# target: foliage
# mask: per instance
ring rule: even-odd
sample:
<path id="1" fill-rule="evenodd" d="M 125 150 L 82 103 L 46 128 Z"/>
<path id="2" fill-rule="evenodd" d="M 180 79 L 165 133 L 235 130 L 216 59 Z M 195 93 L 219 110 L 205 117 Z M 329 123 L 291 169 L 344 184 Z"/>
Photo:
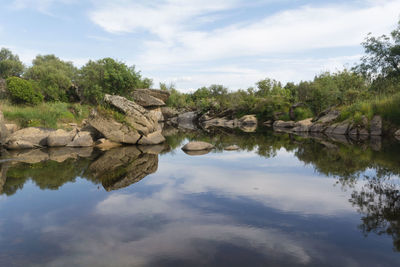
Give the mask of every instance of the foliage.
<path id="1" fill-rule="evenodd" d="M 10 77 L 6 80 L 7 86 L 7 90 L 10 96 L 11 101 L 16 104 L 29 104 L 34 105 L 38 104 L 43 101 L 43 95 L 37 90 L 35 86 L 33 86 L 32 82 L 16 77 Z"/>
<path id="2" fill-rule="evenodd" d="M 115 60 L 111 58 L 105 58 L 95 61 L 89 61 L 86 65 L 81 68 L 78 80 L 78 85 L 84 96 L 86 101 L 93 104 L 98 104 L 104 95 L 105 94 L 114 94 L 123 96 L 127 96 L 136 88 L 149 88 L 152 84 L 152 80 L 147 78 L 142 78 L 140 72 L 136 71 L 134 66 L 129 67 L 124 63 Z"/>
<path id="3" fill-rule="evenodd" d="M 4 115 L 7 120 L 16 122 L 19 126 L 24 127 L 35 126 L 35 127 L 58 128 L 64 126 L 61 124 L 70 123 L 79 123 L 89 115 L 89 107 L 84 105 L 55 102 L 43 103 L 34 107 L 26 106 L 19 106 L 11 105 L 6 102 L 2 102 L 0 105 Z"/>
<path id="4" fill-rule="evenodd" d="M 6 48 L 2 48 L 0 51 L 0 78 L 6 79 L 7 78 L 13 76 L 17 76 L 17 77 L 21 76 L 24 70 L 24 66 L 17 55 L 12 54 L 12 52 Z"/>
<path id="5" fill-rule="evenodd" d="M 24 75 L 25 78 L 30 79 L 36 81 L 39 85 L 44 96 L 46 101 L 68 101 L 67 93 L 73 85 L 75 79 L 77 74 L 77 70 L 71 62 L 66 62 L 61 60 L 57 57 L 53 55 L 38 55 L 33 61 L 33 65 L 28 69 Z"/>

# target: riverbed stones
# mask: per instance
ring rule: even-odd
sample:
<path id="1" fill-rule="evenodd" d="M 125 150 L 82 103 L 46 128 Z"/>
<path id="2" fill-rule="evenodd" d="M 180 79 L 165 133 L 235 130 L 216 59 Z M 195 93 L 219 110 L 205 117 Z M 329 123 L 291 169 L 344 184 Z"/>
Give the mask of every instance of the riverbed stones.
<path id="1" fill-rule="evenodd" d="M 373 117 L 370 123 L 370 132 L 371 136 L 378 136 L 382 135 L 382 118 L 378 115 L 377 115 Z"/>
<path id="2" fill-rule="evenodd" d="M 215 147 L 211 144 L 206 142 L 200 141 L 193 141 L 188 143 L 182 147 L 182 150 L 187 151 L 195 151 L 206 150 L 210 150 L 214 148 Z"/>

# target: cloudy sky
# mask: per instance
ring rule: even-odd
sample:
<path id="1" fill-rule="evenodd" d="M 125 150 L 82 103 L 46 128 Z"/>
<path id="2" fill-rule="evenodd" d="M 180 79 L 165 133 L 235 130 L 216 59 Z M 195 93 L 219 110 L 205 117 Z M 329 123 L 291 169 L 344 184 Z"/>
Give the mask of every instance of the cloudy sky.
<path id="1" fill-rule="evenodd" d="M 333 71 L 352 66 L 364 52 L 360 44 L 368 32 L 378 35 L 391 32 L 400 17 L 400 0 L 341 0 L 335 1 L 299 0 L 126 0 L 1 0 L 0 30 L 0 47 L 10 48 L 28 65 L 37 54 L 54 54 L 65 60 L 73 61 L 79 67 L 90 59 L 112 57 L 138 67 L 143 75 L 154 79 L 155 87 L 161 82 L 173 83 L 184 92 L 215 83 L 223 84 L 233 89 L 250 87 L 258 80 L 268 77 L 284 82 L 312 79 L 314 75 L 327 70 Z"/>

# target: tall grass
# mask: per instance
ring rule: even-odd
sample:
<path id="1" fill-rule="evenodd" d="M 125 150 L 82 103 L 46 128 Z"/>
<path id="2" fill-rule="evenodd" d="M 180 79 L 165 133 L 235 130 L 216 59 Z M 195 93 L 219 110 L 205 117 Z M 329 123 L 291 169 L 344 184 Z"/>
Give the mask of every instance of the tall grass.
<path id="1" fill-rule="evenodd" d="M 0 108 L 3 113 L 6 120 L 10 122 L 14 122 L 22 127 L 28 127 L 32 126 L 36 127 L 57 128 L 62 128 L 63 124 L 70 123 L 80 123 L 83 119 L 88 117 L 89 111 L 89 107 L 84 105 L 58 102 L 48 102 L 40 104 L 36 106 L 25 106 L 13 105 L 5 101 L 0 103 Z"/>
<path id="2" fill-rule="evenodd" d="M 393 124 L 400 126 L 400 93 L 395 94 L 387 96 L 381 96 L 369 99 L 370 100 L 361 100 L 354 103 L 348 106 L 342 107 L 340 119 L 342 121 L 347 119 L 351 119 L 356 122 L 360 122 L 363 116 L 367 117 L 370 121 L 374 115 L 379 115 L 386 121 Z"/>

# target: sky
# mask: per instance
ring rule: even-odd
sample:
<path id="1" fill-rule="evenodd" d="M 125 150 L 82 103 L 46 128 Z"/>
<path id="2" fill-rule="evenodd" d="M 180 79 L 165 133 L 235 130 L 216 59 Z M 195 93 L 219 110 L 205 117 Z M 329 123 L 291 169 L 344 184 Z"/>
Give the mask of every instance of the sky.
<path id="1" fill-rule="evenodd" d="M 222 84 L 233 90 L 252 86 L 261 79 L 270 78 L 284 82 L 308 80 L 325 71 L 336 71 L 354 66 L 363 54 L 361 43 L 369 32 L 375 35 L 387 34 L 395 28 L 400 18 L 400 0 L 323 0 L 168 0 L 0 0 L 0 47 L 6 47 L 17 53 L 25 64 L 29 65 L 37 54 L 54 54 L 64 60 L 71 61 L 79 68 L 90 59 L 94 60 L 106 57 L 111 57 L 136 67 L 144 76 L 154 79 L 154 88 L 158 87 L 159 82 L 172 83 L 181 91 L 192 91 L 200 87 L 215 84 Z"/>

